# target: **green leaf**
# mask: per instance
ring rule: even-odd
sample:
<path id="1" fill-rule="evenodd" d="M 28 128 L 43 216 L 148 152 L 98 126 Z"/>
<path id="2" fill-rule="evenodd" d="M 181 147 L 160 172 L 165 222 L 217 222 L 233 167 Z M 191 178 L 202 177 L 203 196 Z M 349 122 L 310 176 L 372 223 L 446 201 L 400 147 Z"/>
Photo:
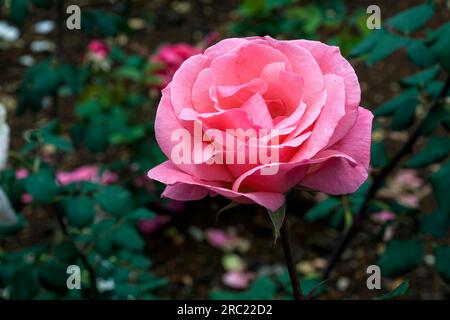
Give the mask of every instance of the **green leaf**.
<path id="1" fill-rule="evenodd" d="M 438 74 L 440 69 L 437 65 L 433 67 L 428 69 L 423 70 L 408 77 L 404 78 L 400 80 L 400 83 L 409 86 L 424 86 L 433 80 Z"/>
<path id="2" fill-rule="evenodd" d="M 446 122 L 446 121 L 450 121 L 450 112 L 448 107 L 444 106 L 441 107 L 437 108 L 436 108 L 430 111 L 430 112 L 424 120 L 422 124 L 421 129 L 422 133 L 426 135 L 429 135 L 434 132 L 435 129 L 440 125 Z"/>
<path id="3" fill-rule="evenodd" d="M 436 268 L 442 278 L 448 283 L 450 283 L 450 246 L 439 245 L 436 249 L 435 253 L 436 261 Z"/>
<path id="4" fill-rule="evenodd" d="M 129 213 L 133 210 L 133 199 L 131 193 L 127 190 L 119 186 L 107 186 L 102 188 L 97 195 L 97 200 L 103 210 L 115 216 L 123 216 Z"/>
<path id="5" fill-rule="evenodd" d="M 91 117 L 100 113 L 101 113 L 102 109 L 102 108 L 98 100 L 94 99 L 91 99 L 77 105 L 76 108 L 76 112 L 79 117 L 83 119 L 87 119 Z"/>
<path id="6" fill-rule="evenodd" d="M 105 127 L 92 125 L 86 128 L 84 132 L 84 141 L 86 146 L 90 151 L 95 152 L 101 152 L 105 151 L 109 144 L 108 140 L 109 138 L 108 131 Z"/>
<path id="7" fill-rule="evenodd" d="M 139 68 L 138 67 L 130 66 L 121 66 L 115 70 L 115 76 L 119 79 L 124 79 L 139 82 L 143 80 L 143 74 Z"/>
<path id="8" fill-rule="evenodd" d="M 418 100 L 411 100 L 410 102 L 395 110 L 394 115 L 393 115 L 390 127 L 394 130 L 403 130 L 408 128 L 413 122 L 416 114 L 416 110 L 418 105 Z"/>
<path id="9" fill-rule="evenodd" d="M 407 53 L 407 54 L 414 64 L 423 68 L 430 67 L 436 63 L 437 62 L 434 53 L 421 42 L 413 42 L 408 46 Z"/>
<path id="10" fill-rule="evenodd" d="M 447 58 L 450 56 L 450 23 L 447 23 L 429 33 L 429 39 L 432 44 L 431 49 L 439 62 L 443 67 L 445 69 L 450 72 L 450 59 Z"/>
<path id="11" fill-rule="evenodd" d="M 19 26 L 23 25 L 27 17 L 28 13 L 28 0 L 13 0 L 15 1 L 11 1 L 10 13 L 9 18 L 10 21 Z"/>
<path id="12" fill-rule="evenodd" d="M 381 168 L 385 166 L 389 163 L 389 159 L 386 152 L 386 149 L 383 142 L 381 141 L 375 141 L 372 143 L 371 150 L 371 164 L 376 168 Z"/>
<path id="13" fill-rule="evenodd" d="M 444 158 L 449 154 L 450 150 L 450 138 L 446 137 L 436 136 L 431 136 L 429 140 L 425 146 L 419 152 L 409 159 L 406 163 L 407 166 L 413 168 L 418 168 L 426 166 L 434 163 Z"/>
<path id="14" fill-rule="evenodd" d="M 81 20 L 81 28 L 83 32 L 89 33 L 93 33 L 98 32 L 102 36 L 114 36 L 118 33 L 120 29 L 119 27 L 123 20 L 123 17 L 113 14 L 109 13 L 104 10 L 96 9 L 90 10 L 83 11 L 83 17 Z"/>
<path id="15" fill-rule="evenodd" d="M 409 280 L 405 280 L 397 287 L 391 292 L 387 294 L 386 294 L 379 298 L 381 300 L 390 300 L 401 296 L 406 295 L 409 290 Z"/>
<path id="16" fill-rule="evenodd" d="M 400 36 L 392 33 L 387 32 L 378 40 L 376 45 L 369 55 L 367 61 L 369 65 L 375 64 L 374 63 L 383 59 L 390 55 L 397 50 L 401 48 L 409 45 L 409 39 Z"/>
<path id="17" fill-rule="evenodd" d="M 400 276 L 412 270 L 418 266 L 422 260 L 423 252 L 424 252 L 423 243 L 419 240 L 413 239 L 411 240 L 393 240 L 389 242 L 384 253 L 379 260 L 379 265 L 383 274 L 388 277 L 395 277 Z"/>
<path id="18" fill-rule="evenodd" d="M 42 265 L 39 269 L 39 277 L 44 286 L 51 290 L 59 292 L 65 292 L 67 289 L 66 281 L 68 276 L 66 272 L 68 266 L 56 260 L 50 260 Z"/>
<path id="19" fill-rule="evenodd" d="M 421 219 L 421 229 L 422 233 L 433 236 L 437 238 L 442 238 L 447 236 L 449 231 L 450 223 L 448 215 L 444 212 L 436 211 L 436 212 L 426 215 Z"/>
<path id="20" fill-rule="evenodd" d="M 450 201 L 448 201 L 448 193 L 450 189 L 450 161 L 448 161 L 444 164 L 443 164 L 439 171 L 434 172 L 430 177 L 430 182 L 432 186 L 434 195 L 439 208 L 443 212 L 450 215 Z"/>
<path id="21" fill-rule="evenodd" d="M 305 218 L 310 221 L 313 221 L 324 218 L 333 212 L 340 204 L 340 202 L 338 198 L 334 197 L 327 197 L 326 199 L 321 201 L 314 206 L 314 207 L 307 211 Z"/>
<path id="22" fill-rule="evenodd" d="M 130 214 L 126 216 L 126 221 L 134 223 L 140 220 L 145 219 L 152 219 L 156 217 L 156 214 L 152 211 L 146 208 L 137 208 Z"/>
<path id="23" fill-rule="evenodd" d="M 388 20 L 387 19 L 387 24 L 400 31 L 404 33 L 408 34 L 415 31 L 425 24 L 433 15 L 434 11 L 433 4 L 427 3 L 406 10 L 401 12 Z"/>
<path id="24" fill-rule="evenodd" d="M 95 205 L 94 201 L 90 198 L 86 196 L 80 196 L 78 197 L 70 198 L 66 204 L 66 213 L 69 225 L 79 228 L 83 228 L 91 224 L 95 216 Z"/>
<path id="25" fill-rule="evenodd" d="M 143 250 L 145 244 L 141 237 L 135 228 L 125 224 L 122 224 L 115 230 L 113 238 L 115 244 L 120 247 L 125 249 L 139 251 Z"/>
<path id="26" fill-rule="evenodd" d="M 60 261 L 69 263 L 74 262 L 77 257 L 78 257 L 78 253 L 77 249 L 74 244 L 70 241 L 67 240 L 62 242 L 55 246 L 53 252 L 55 257 Z"/>
<path id="27" fill-rule="evenodd" d="M 41 169 L 41 171 L 26 178 L 25 183 L 25 190 L 33 196 L 33 202 L 45 204 L 51 203 L 58 192 L 58 187 L 56 184 L 55 179 L 53 175 L 47 171 Z"/>
<path id="28" fill-rule="evenodd" d="M 268 213 L 274 228 L 275 237 L 275 241 L 279 236 L 280 234 L 280 230 L 284 220 L 285 216 L 286 206 L 286 202 L 283 203 L 283 204 L 277 211 L 273 212 L 269 210 L 268 209 Z"/>
<path id="29" fill-rule="evenodd" d="M 42 138 L 44 143 L 47 144 L 55 146 L 58 149 L 67 152 L 72 152 L 74 149 L 72 144 L 71 141 L 64 137 L 52 134 L 43 134 Z"/>
<path id="30" fill-rule="evenodd" d="M 418 98 L 419 92 L 416 88 L 412 88 L 402 92 L 402 93 L 396 96 L 390 100 L 381 105 L 375 110 L 374 114 L 377 116 L 386 116 L 390 115 L 396 111 L 396 110 L 401 109 L 406 106 L 407 107 L 412 104 L 418 104 Z"/>
<path id="31" fill-rule="evenodd" d="M 356 46 L 350 51 L 349 56 L 350 58 L 357 57 L 370 52 L 378 43 L 383 35 L 385 31 L 381 29 L 377 30 L 375 30 L 371 31 L 369 35 L 363 38 L 363 40 Z"/>

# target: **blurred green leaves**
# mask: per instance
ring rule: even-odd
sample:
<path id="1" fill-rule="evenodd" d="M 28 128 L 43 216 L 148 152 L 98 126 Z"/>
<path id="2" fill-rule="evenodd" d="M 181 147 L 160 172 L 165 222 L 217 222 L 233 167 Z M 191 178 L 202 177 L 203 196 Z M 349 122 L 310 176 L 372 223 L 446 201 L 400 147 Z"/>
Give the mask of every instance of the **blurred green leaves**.
<path id="1" fill-rule="evenodd" d="M 58 192 L 58 187 L 55 181 L 55 177 L 50 171 L 43 170 L 26 178 L 25 183 L 25 188 L 28 193 L 33 197 L 33 201 L 37 203 L 44 204 L 50 204 L 54 199 Z"/>
<path id="2" fill-rule="evenodd" d="M 392 27 L 404 33 L 408 34 L 415 31 L 425 24 L 429 19 L 433 16 L 434 10 L 432 3 L 427 3 L 405 10 L 391 18 L 387 20 L 387 24 Z"/>
<path id="3" fill-rule="evenodd" d="M 393 240 L 388 243 L 384 253 L 379 260 L 379 264 L 383 275 L 389 277 L 395 277 L 403 275 L 417 267 L 422 260 L 424 250 L 423 243 L 419 240 L 413 239 L 411 240 Z"/>

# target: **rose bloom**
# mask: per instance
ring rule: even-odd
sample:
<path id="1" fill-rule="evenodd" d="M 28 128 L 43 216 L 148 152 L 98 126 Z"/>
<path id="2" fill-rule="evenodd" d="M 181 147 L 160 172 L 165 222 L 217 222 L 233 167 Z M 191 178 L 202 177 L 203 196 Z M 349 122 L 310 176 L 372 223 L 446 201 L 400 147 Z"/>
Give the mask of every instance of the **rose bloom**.
<path id="1" fill-rule="evenodd" d="M 369 166 L 372 116 L 371 112 L 359 106 L 360 102 L 360 86 L 353 68 L 340 54 L 339 48 L 314 41 L 301 40 L 281 41 L 268 37 L 226 39 L 185 61 L 177 71 L 169 85 L 163 90 L 155 121 L 156 140 L 169 160 L 150 170 L 148 176 L 167 185 L 163 196 L 177 200 L 197 200 L 207 196 L 221 195 L 240 203 L 256 203 L 274 212 L 283 205 L 286 193 L 295 186 L 300 186 L 334 195 L 352 193 L 367 179 Z M 217 139 L 221 133 L 226 137 L 229 129 L 255 130 L 268 133 L 257 136 L 257 142 L 277 141 L 275 144 L 263 145 L 233 136 L 236 145 L 226 143 L 221 150 L 214 149 L 205 155 L 204 149 L 192 147 L 189 156 L 195 160 L 190 163 L 179 161 L 173 151 L 179 147 L 180 142 L 172 133 L 182 130 L 195 135 L 199 129 L 204 133 L 215 129 L 215 146 L 226 139 Z M 259 159 L 253 164 L 247 155 L 244 163 L 214 160 L 219 156 L 230 155 L 234 156 L 243 150 L 236 148 L 243 145 L 246 151 L 263 148 L 270 153 L 278 153 L 276 161 L 265 162 Z M 208 145 L 204 135 L 201 145 Z M 267 174 L 266 169 L 275 169 L 272 174 Z"/>

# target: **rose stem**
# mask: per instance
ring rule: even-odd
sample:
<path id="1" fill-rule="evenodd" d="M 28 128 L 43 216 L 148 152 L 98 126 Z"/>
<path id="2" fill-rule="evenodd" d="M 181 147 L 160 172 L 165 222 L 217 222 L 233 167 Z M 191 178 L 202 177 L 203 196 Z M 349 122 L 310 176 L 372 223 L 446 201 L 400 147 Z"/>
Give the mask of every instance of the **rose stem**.
<path id="1" fill-rule="evenodd" d="M 433 111 L 438 108 L 442 99 L 446 96 L 447 92 L 450 88 L 450 75 L 447 75 L 446 81 L 440 93 L 433 101 L 426 115 L 421 122 L 416 128 L 402 147 L 392 159 L 388 165 L 382 169 L 380 173 L 375 177 L 371 186 L 350 228 L 342 235 L 333 251 L 332 255 L 324 272 L 323 278 L 327 279 L 337 263 L 339 262 L 341 254 L 346 248 L 359 230 L 366 215 L 368 205 L 372 199 L 376 194 L 389 174 L 395 169 L 402 158 L 410 152 L 415 144 L 422 134 L 422 127 L 424 123 Z"/>
<path id="2" fill-rule="evenodd" d="M 288 228 L 287 216 L 285 216 L 280 231 L 280 235 L 284 253 L 285 258 L 292 287 L 295 300 L 302 300 L 303 298 L 301 291 L 300 283 L 299 283 L 294 262 L 292 257 L 292 253 L 291 248 L 289 241 Z"/>

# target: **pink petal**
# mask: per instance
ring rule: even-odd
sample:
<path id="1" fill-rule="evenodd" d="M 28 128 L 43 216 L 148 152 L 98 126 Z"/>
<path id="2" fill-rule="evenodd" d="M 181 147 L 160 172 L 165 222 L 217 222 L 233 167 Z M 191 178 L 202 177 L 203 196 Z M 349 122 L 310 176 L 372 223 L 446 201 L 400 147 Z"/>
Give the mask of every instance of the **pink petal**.
<path id="1" fill-rule="evenodd" d="M 331 158 L 324 163 L 316 170 L 308 174 L 300 184 L 309 188 L 334 195 L 352 193 L 356 191 L 363 182 L 367 179 L 370 154 L 371 129 L 373 116 L 371 112 L 366 109 L 359 107 L 359 115 L 356 123 L 343 139 L 333 146 L 334 149 L 353 158 L 358 163 L 354 164 L 343 158 Z M 319 153 L 316 157 L 320 156 Z"/>
<path id="2" fill-rule="evenodd" d="M 315 58 L 324 74 L 335 74 L 342 77 L 344 80 L 345 88 L 346 104 L 346 116 L 341 119 L 330 142 L 330 145 L 340 140 L 350 129 L 354 124 L 358 115 L 357 114 L 361 96 L 361 92 L 359 82 L 355 72 L 353 68 L 347 60 L 343 58 L 338 47 L 326 45 L 318 41 L 300 40 L 294 40 L 289 42 L 300 46 L 308 50 Z"/>
<path id="3" fill-rule="evenodd" d="M 312 104 L 317 97 L 322 91 L 324 87 L 324 81 L 322 72 L 318 64 L 309 51 L 303 48 L 284 41 L 275 41 L 274 44 L 275 48 L 283 52 L 290 62 L 292 66 L 293 72 L 303 77 L 305 101 L 308 105 Z"/>
<path id="4" fill-rule="evenodd" d="M 275 212 L 284 202 L 284 195 L 279 193 L 263 192 L 249 192 L 245 193 L 237 192 L 227 189 L 225 185 L 214 181 L 202 181 L 188 174 L 181 171 L 168 160 L 162 164 L 150 170 L 148 174 L 149 178 L 159 181 L 165 184 L 169 185 L 166 189 L 164 196 L 169 197 L 175 200 L 197 200 L 209 194 L 213 196 L 217 194 L 221 194 L 225 197 L 240 203 L 256 203 Z"/>
<path id="5" fill-rule="evenodd" d="M 242 38 L 228 38 L 230 39 L 225 39 L 212 46 L 205 50 L 204 54 L 206 55 L 212 60 L 220 56 L 222 56 L 244 44 L 250 42 L 246 39 Z"/>
<path id="6" fill-rule="evenodd" d="M 281 62 L 285 63 L 286 72 L 293 72 L 288 59 L 279 51 L 268 45 L 261 44 L 249 43 L 240 47 L 237 56 L 237 71 L 242 82 L 248 82 L 260 75 L 265 66 L 274 62 Z"/>
<path id="7" fill-rule="evenodd" d="M 214 102 L 210 98 L 209 93 L 209 89 L 213 83 L 214 76 L 210 68 L 206 68 L 201 71 L 196 79 L 192 89 L 192 102 L 195 110 L 199 112 L 211 112 L 215 111 L 214 106 Z"/>
<path id="8" fill-rule="evenodd" d="M 207 57 L 201 54 L 198 54 L 187 59 L 180 67 L 174 75 L 173 79 L 170 85 L 172 89 L 171 92 L 170 97 L 174 112 L 177 114 L 184 108 L 188 107 L 193 108 L 192 97 L 192 89 L 195 82 L 198 76 L 201 71 L 209 66 L 209 61 Z"/>
<path id="9" fill-rule="evenodd" d="M 298 153 L 294 156 L 292 160 L 308 159 L 327 146 L 339 121 L 345 114 L 345 98 L 344 83 L 342 78 L 338 76 L 329 74 L 324 77 L 325 83 L 325 90 L 327 93 L 327 99 L 325 105 L 321 111 L 314 125 L 311 136 L 305 144 L 301 148 Z"/>

